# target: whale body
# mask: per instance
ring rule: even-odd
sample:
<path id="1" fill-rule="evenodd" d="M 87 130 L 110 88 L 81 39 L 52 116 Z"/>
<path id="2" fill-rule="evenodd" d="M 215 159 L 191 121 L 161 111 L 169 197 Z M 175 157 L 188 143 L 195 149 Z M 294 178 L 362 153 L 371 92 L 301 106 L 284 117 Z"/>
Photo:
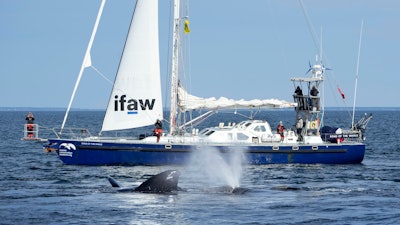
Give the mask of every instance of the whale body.
<path id="1" fill-rule="evenodd" d="M 178 191 L 186 191 L 178 187 L 179 178 L 180 176 L 180 172 L 176 170 L 168 170 L 151 177 L 137 187 L 132 188 L 125 188 L 120 185 L 116 180 L 111 177 L 108 177 L 108 181 L 109 181 L 112 187 L 119 188 L 118 191 L 121 192 L 130 192 L 153 193 L 175 193 Z M 202 190 L 206 193 L 219 193 L 239 195 L 246 193 L 250 189 L 239 187 L 234 188 L 230 186 L 222 186 L 220 187 L 209 188 Z"/>
<path id="2" fill-rule="evenodd" d="M 108 181 L 109 181 L 112 187 L 116 187 L 121 188 L 117 191 L 124 192 L 131 192 L 154 193 L 167 193 L 177 191 L 181 189 L 178 187 L 179 175 L 180 177 L 180 172 L 176 170 L 168 170 L 151 177 L 136 188 L 122 188 L 122 186 L 115 180 L 111 177 L 108 177 Z"/>

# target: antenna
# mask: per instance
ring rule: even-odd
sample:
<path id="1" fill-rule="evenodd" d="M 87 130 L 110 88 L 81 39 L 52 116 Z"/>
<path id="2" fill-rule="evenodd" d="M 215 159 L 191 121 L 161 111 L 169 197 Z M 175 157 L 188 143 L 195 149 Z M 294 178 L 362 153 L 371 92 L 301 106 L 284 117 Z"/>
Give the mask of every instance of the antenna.
<path id="1" fill-rule="evenodd" d="M 357 63 L 355 79 L 355 83 L 354 100 L 353 108 L 352 123 L 352 130 L 354 127 L 354 122 L 355 112 L 356 96 L 357 90 L 357 86 L 359 71 L 360 52 L 361 48 L 362 35 L 363 27 L 363 21 L 362 19 L 361 24 L 360 32 L 359 43 L 358 54 Z"/>

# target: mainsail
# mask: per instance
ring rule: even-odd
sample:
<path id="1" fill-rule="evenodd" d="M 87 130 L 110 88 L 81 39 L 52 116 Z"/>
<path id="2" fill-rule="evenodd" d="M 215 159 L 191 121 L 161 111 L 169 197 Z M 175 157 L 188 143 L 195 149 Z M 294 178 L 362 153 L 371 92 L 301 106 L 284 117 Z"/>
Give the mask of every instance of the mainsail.
<path id="1" fill-rule="evenodd" d="M 212 110 L 229 109 L 240 109 L 263 108 L 283 108 L 296 107 L 297 103 L 288 102 L 283 100 L 272 99 L 268 99 L 238 100 L 229 99 L 224 97 L 217 98 L 213 97 L 209 98 L 202 98 L 189 94 L 182 86 L 178 86 L 178 105 L 182 111 L 186 111 L 202 109 Z"/>
<path id="2" fill-rule="evenodd" d="M 138 0 L 135 9 L 122 56 L 108 105 L 105 117 L 103 122 L 102 131 L 106 131 L 127 129 L 150 125 L 155 123 L 156 119 L 163 119 L 160 74 L 159 51 L 158 28 L 158 0 Z"/>

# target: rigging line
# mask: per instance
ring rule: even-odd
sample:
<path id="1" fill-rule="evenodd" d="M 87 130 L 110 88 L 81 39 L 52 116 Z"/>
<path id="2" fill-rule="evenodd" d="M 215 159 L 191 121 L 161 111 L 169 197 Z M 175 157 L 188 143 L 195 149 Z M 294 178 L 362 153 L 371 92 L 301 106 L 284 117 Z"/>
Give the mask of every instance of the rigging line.
<path id="1" fill-rule="evenodd" d="M 181 50 L 182 63 L 180 64 L 182 68 L 182 73 L 184 77 L 185 83 L 190 83 L 190 87 L 191 87 L 190 66 L 190 34 L 185 34 L 181 41 L 184 42 L 185 49 L 186 50 L 182 49 Z M 185 118 L 183 122 L 184 123 L 186 123 L 186 117 L 183 118 Z M 192 117 L 192 113 L 190 112 L 189 111 L 190 117 Z"/>
<path id="2" fill-rule="evenodd" d="M 325 53 L 323 52 L 322 51 L 322 40 L 321 42 L 321 46 L 319 47 L 318 48 L 318 43 L 320 43 L 318 40 L 318 36 L 317 36 L 314 28 L 309 17 L 306 9 L 302 0 L 299 0 L 299 2 L 302 8 L 303 13 L 306 19 L 307 23 L 308 26 L 313 38 L 314 44 L 317 50 L 319 49 L 320 51 L 323 55 L 320 55 L 320 60 L 321 62 L 323 57 L 328 66 L 329 66 L 329 62 L 327 57 Z M 332 71 L 330 74 L 334 75 L 333 76 L 334 81 L 337 87 L 339 86 L 337 81 L 335 77 L 336 77 L 334 72 Z M 343 99 L 344 104 L 351 118 L 351 114 L 347 107 L 346 101 Z M 332 95 L 334 96 L 336 102 L 337 100 L 336 94 Z M 330 84 L 331 90 L 334 93 L 333 91 L 332 84 Z M 322 33 L 321 35 L 321 39 L 322 39 Z M 324 76 L 327 77 L 329 76 Z"/>
<path id="3" fill-rule="evenodd" d="M 247 119 L 251 119 L 249 120 L 253 119 L 250 114 L 250 116 L 248 116 L 240 113 L 236 110 L 235 109 L 234 114 L 237 115 L 241 116 Z"/>
<path id="4" fill-rule="evenodd" d="M 336 78 L 335 72 L 332 70 L 330 70 L 328 74 L 332 76 L 327 76 L 328 71 L 325 71 L 326 76 L 324 76 L 325 80 L 326 78 L 328 82 L 324 82 L 330 84 L 327 86 L 329 86 L 331 93 L 335 101 L 336 105 L 339 105 L 338 97 L 337 92 L 338 87 L 339 89 L 339 84 Z M 347 107 L 346 101 L 343 99 L 342 98 L 343 105 L 344 103 L 345 108 L 348 113 L 350 118 L 351 118 L 351 113 Z M 325 54 L 324 55 L 325 60 L 326 58 L 326 62 L 328 62 L 328 60 Z M 334 89 L 333 85 L 337 85 L 336 86 Z"/>
<path id="5" fill-rule="evenodd" d="M 329 61 L 326 55 L 322 50 L 322 27 L 321 30 L 320 39 L 319 39 L 317 34 L 316 33 L 310 18 L 304 4 L 302 0 L 299 0 L 299 2 L 302 8 L 302 11 L 306 19 L 307 24 L 310 31 L 311 35 L 313 39 L 314 44 L 318 54 L 319 54 L 319 61 L 323 61 L 322 59 L 324 58 L 327 65 L 329 66 Z M 333 71 L 332 74 L 334 74 Z"/>
<path id="6" fill-rule="evenodd" d="M 345 108 L 346 110 L 349 115 L 350 119 L 351 117 L 351 112 L 348 107 L 347 103 L 345 99 L 343 99 L 343 104 L 344 102 Z"/>
<path id="7" fill-rule="evenodd" d="M 329 84 L 328 86 L 329 86 L 331 93 L 331 94 L 334 98 L 336 105 L 339 105 L 338 97 L 337 92 L 337 90 L 339 86 L 335 79 L 334 78 L 335 85 L 336 83 L 336 88 L 333 87 L 333 82 L 328 80 L 330 80 L 329 78 L 331 77 L 327 76 L 325 78 L 330 82 L 325 82 Z M 351 112 L 349 110 L 346 102 L 345 99 L 342 99 L 342 101 L 349 116 L 350 119 L 351 117 Z"/>
<path id="8" fill-rule="evenodd" d="M 113 81 L 112 81 L 97 69 L 95 66 L 91 65 L 91 68 L 97 72 L 98 74 L 99 75 L 104 79 L 110 84 L 111 84 L 111 87 L 113 85 Z"/>
<path id="9" fill-rule="evenodd" d="M 324 58 L 328 66 L 329 66 L 329 61 L 325 53 L 323 52 L 322 51 L 322 40 L 321 42 L 319 41 L 314 28 L 309 17 L 306 9 L 304 4 L 302 0 L 299 0 L 299 2 L 302 8 L 302 11 L 306 19 L 308 27 L 310 31 L 315 46 L 317 51 L 318 52 L 322 55 L 318 56 L 320 57 L 320 62 Z M 333 75 L 333 77 L 332 77 L 336 85 L 338 84 L 335 77 L 335 73 L 333 71 L 329 73 Z M 334 93 L 333 90 L 332 85 L 330 82 L 330 86 L 332 93 Z M 322 38 L 322 30 L 321 32 L 321 40 Z M 337 102 L 337 98 L 335 97 L 335 101 Z M 330 77 L 328 76 L 323 76 L 326 77 Z M 334 96 L 336 96 L 337 95 L 332 95 Z"/>
<path id="10" fill-rule="evenodd" d="M 339 86 L 336 81 L 335 79 L 336 88 L 333 87 L 333 81 L 329 79 L 332 77 L 328 76 L 323 77 L 327 80 L 326 85 L 327 83 L 331 94 L 332 95 L 336 105 L 340 105 L 339 104 L 337 93 L 337 89 Z M 351 114 L 349 110 L 347 109 L 347 105 L 344 99 L 342 99 L 342 101 L 345 106 L 346 111 L 349 113 L 350 118 L 351 118 Z"/>
<path id="11" fill-rule="evenodd" d="M 314 44 L 316 48 L 317 52 L 319 52 L 318 49 L 319 49 L 318 42 L 319 44 L 318 36 L 317 36 L 314 28 L 309 17 L 306 9 L 302 0 L 299 0 L 299 2 L 302 8 L 302 11 L 306 19 L 307 24 L 311 34 Z M 322 57 L 321 55 L 320 57 Z"/>

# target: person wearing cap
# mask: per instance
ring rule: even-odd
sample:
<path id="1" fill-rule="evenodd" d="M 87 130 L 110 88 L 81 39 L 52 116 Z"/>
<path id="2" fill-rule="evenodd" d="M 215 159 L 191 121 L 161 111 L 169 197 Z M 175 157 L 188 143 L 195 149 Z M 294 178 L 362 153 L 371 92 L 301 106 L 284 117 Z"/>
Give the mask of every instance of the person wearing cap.
<path id="1" fill-rule="evenodd" d="M 278 126 L 277 127 L 277 133 L 280 134 L 281 139 L 281 143 L 284 139 L 284 131 L 285 127 L 283 125 L 282 121 L 280 121 Z"/>
<path id="2" fill-rule="evenodd" d="M 302 135 L 301 135 L 304 124 L 304 123 L 301 116 L 299 115 L 298 114 L 296 125 L 297 134 L 299 138 L 300 141 L 302 139 Z"/>

